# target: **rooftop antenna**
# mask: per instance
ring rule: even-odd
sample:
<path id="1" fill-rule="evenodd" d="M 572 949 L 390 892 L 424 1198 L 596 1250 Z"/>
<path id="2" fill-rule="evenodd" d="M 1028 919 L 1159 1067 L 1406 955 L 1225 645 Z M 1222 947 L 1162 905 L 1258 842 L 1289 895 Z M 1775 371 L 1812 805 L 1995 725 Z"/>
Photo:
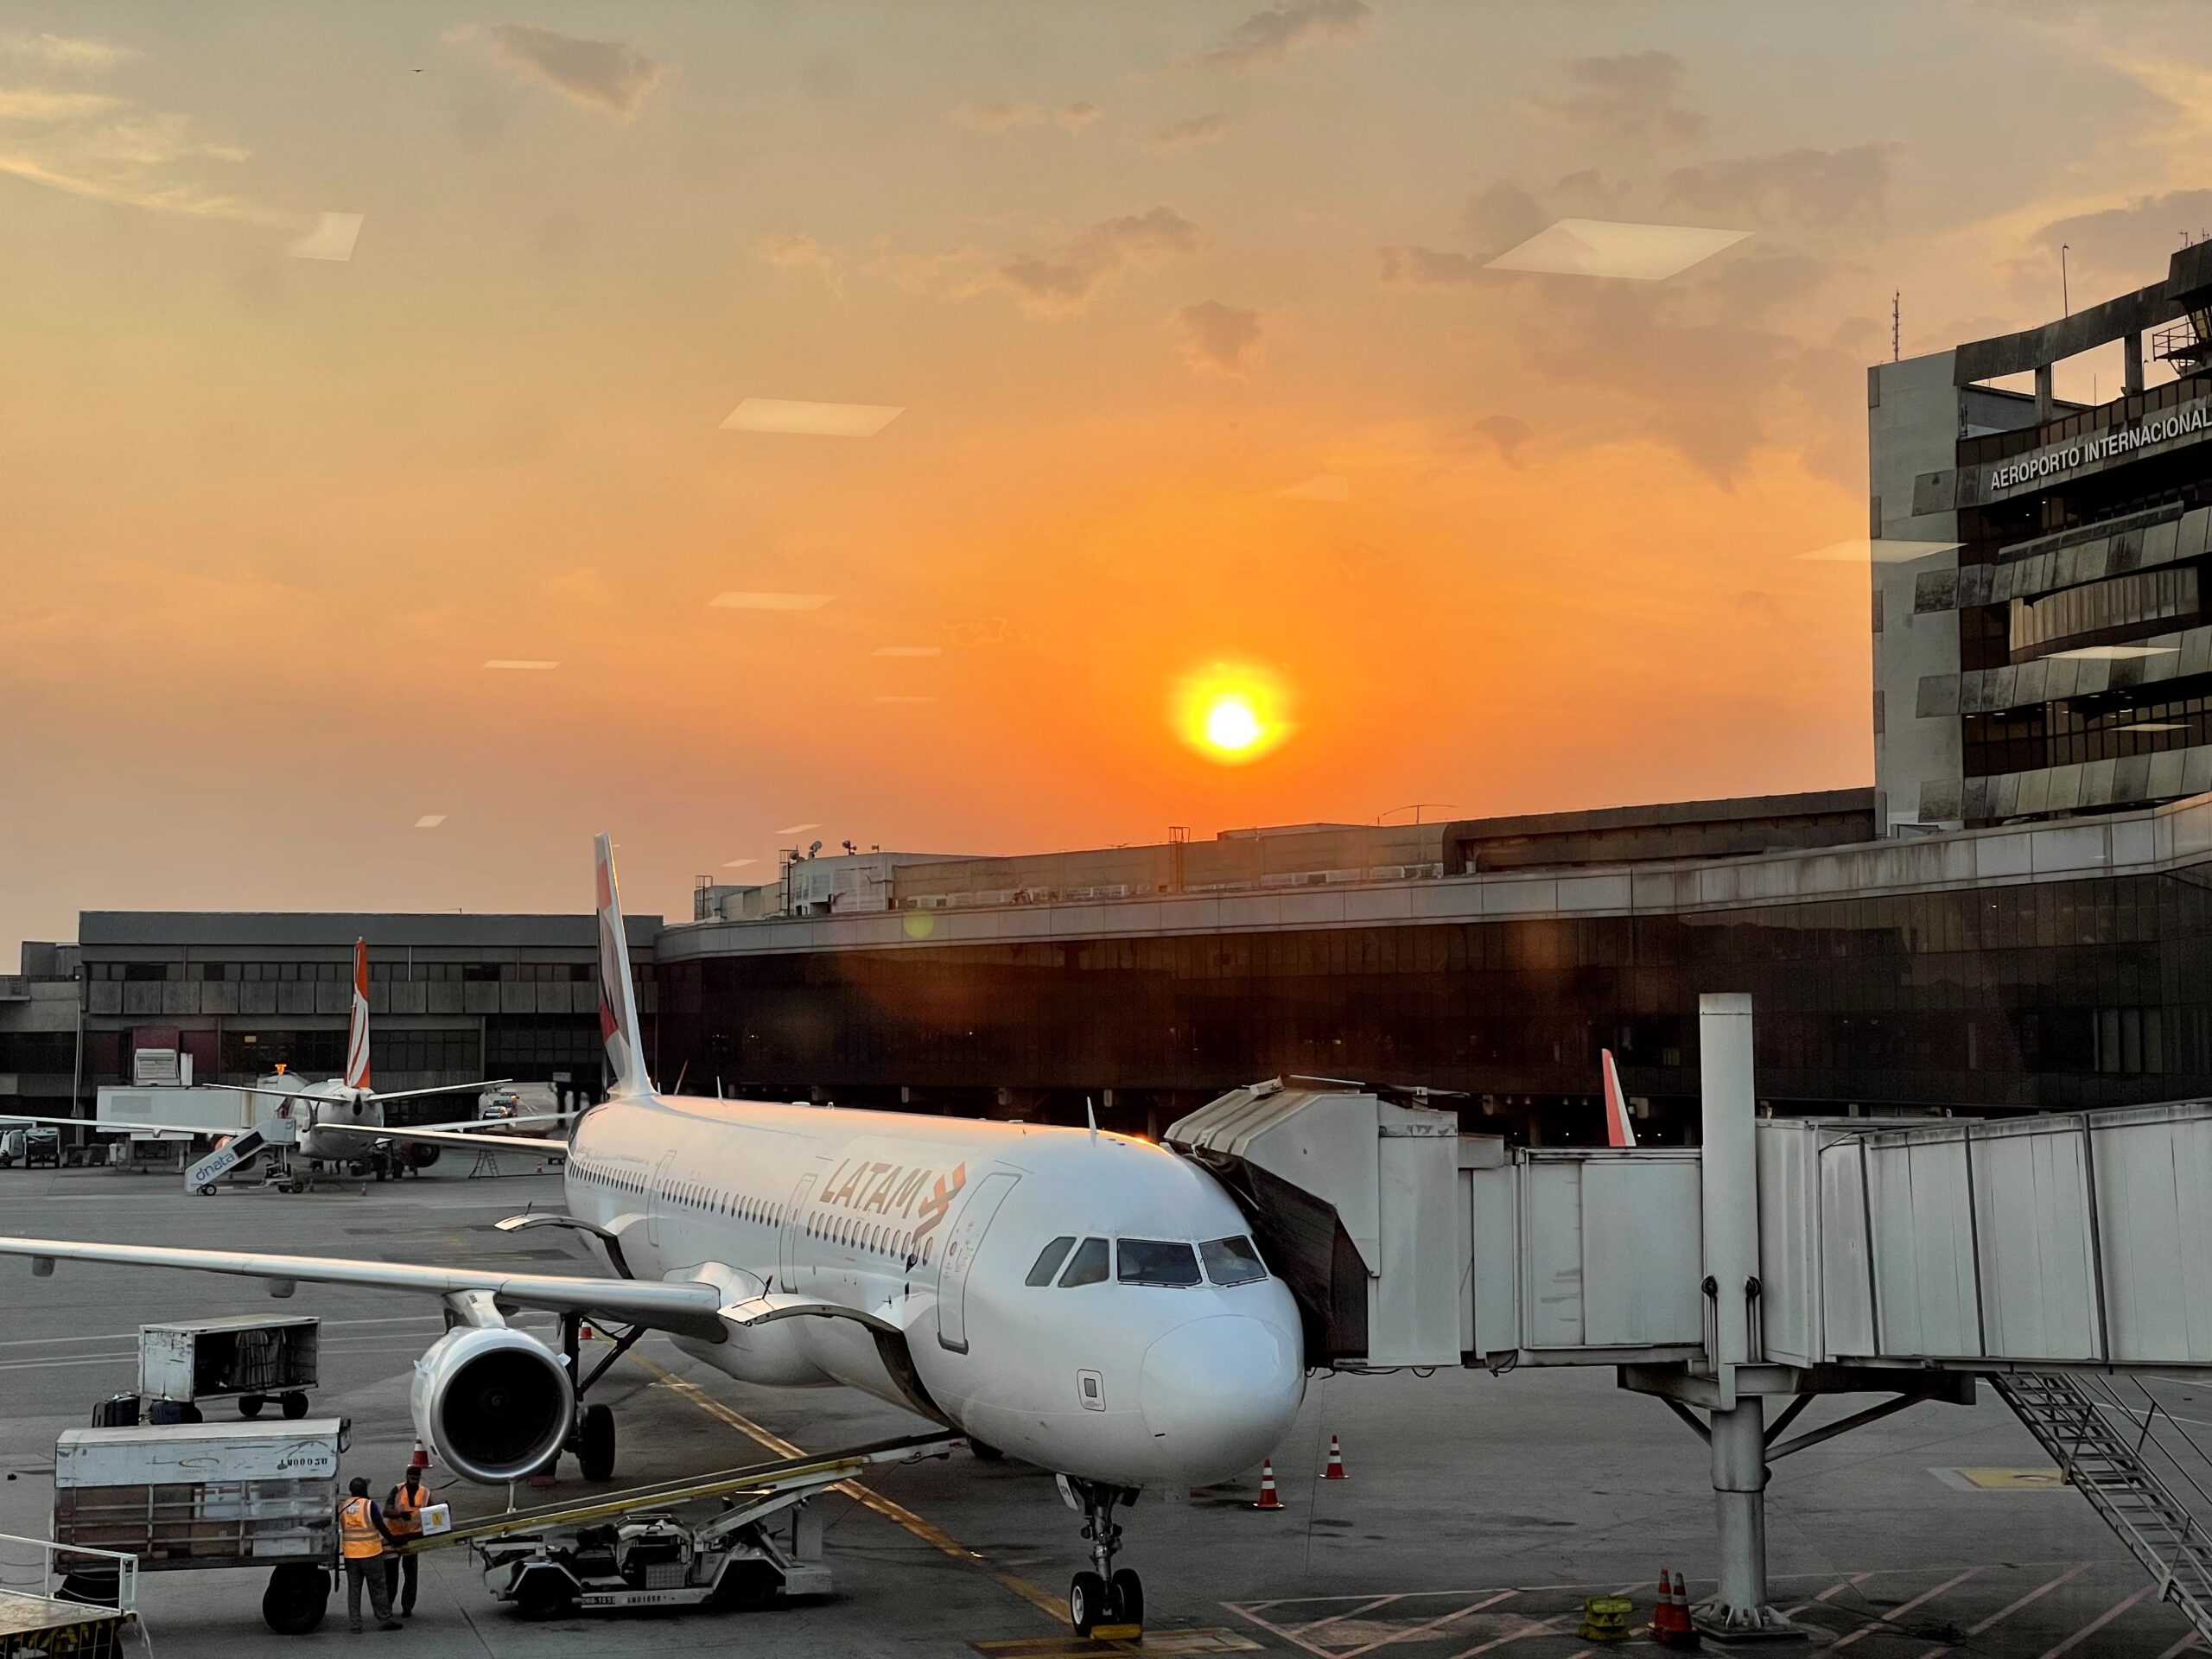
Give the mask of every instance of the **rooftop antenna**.
<path id="1" fill-rule="evenodd" d="M 1892 359 L 1895 362 L 1900 359 L 1901 290 L 1893 290 L 1892 303 Z"/>
<path id="2" fill-rule="evenodd" d="M 2062 296 L 2063 315 L 2070 316 L 2070 289 L 2068 278 L 2067 258 L 2070 245 L 2062 243 L 2061 250 L 2062 264 Z"/>
<path id="3" fill-rule="evenodd" d="M 1091 1096 L 1087 1095 L 1085 1098 L 1086 1116 L 1090 1139 L 1095 1142 L 1098 1130 Z"/>

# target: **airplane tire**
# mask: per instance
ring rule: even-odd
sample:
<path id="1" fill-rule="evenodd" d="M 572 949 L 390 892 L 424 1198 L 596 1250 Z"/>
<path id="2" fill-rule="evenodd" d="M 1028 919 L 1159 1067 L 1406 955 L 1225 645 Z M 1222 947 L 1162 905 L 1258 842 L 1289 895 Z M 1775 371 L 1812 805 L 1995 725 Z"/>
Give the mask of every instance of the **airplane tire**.
<path id="1" fill-rule="evenodd" d="M 1108 1605 L 1108 1586 L 1096 1572 L 1082 1571 L 1073 1575 L 1069 1593 L 1069 1610 L 1071 1626 L 1076 1637 L 1088 1638 L 1096 1624 L 1112 1622 Z"/>
<path id="2" fill-rule="evenodd" d="M 587 1406 L 581 1422 L 577 1449 L 581 1473 L 586 1481 L 604 1481 L 613 1478 L 616 1459 L 616 1428 L 611 1408 L 602 1404 Z"/>
<path id="3" fill-rule="evenodd" d="M 287 1420 L 296 1421 L 305 1417 L 308 1408 L 308 1395 L 301 1391 L 290 1391 L 281 1397 L 282 1415 Z"/>
<path id="4" fill-rule="evenodd" d="M 573 1611 L 575 1600 L 575 1582 L 556 1567 L 543 1566 L 526 1569 L 514 1587 L 512 1600 L 519 1617 L 528 1620 L 543 1620 L 562 1617 Z"/>
<path id="5" fill-rule="evenodd" d="M 308 1635 L 319 1627 L 325 1615 L 331 1587 L 330 1577 L 322 1568 L 294 1562 L 274 1568 L 261 1603 L 264 1622 L 273 1632 L 286 1635 Z"/>
<path id="6" fill-rule="evenodd" d="M 1113 1573 L 1109 1586 L 1109 1592 L 1114 1622 L 1141 1627 L 1144 1621 L 1144 1595 L 1140 1576 L 1131 1568 L 1120 1568 Z"/>

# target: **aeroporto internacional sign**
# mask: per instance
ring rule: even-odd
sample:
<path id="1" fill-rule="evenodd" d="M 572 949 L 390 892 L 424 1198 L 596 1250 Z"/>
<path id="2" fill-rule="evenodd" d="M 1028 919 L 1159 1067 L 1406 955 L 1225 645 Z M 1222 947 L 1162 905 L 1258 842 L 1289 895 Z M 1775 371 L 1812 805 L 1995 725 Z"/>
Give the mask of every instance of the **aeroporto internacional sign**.
<path id="1" fill-rule="evenodd" d="M 2212 399 L 2198 399 L 2127 425 L 2101 429 L 1974 469 L 1966 476 L 1979 485 L 1978 490 L 1961 493 L 1960 505 L 1986 503 L 2043 489 L 2054 482 L 2144 453 L 2156 452 L 2191 441 L 2212 429 Z"/>

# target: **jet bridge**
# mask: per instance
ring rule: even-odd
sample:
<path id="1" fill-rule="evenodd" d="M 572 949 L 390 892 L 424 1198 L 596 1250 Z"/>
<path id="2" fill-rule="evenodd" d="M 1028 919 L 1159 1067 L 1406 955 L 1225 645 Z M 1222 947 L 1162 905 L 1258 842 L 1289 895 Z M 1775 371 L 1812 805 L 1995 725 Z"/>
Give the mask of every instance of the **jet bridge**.
<path id="1" fill-rule="evenodd" d="M 1765 1594 L 1763 1493 L 1773 1460 L 1922 1401 L 1971 1402 L 1978 1376 L 1990 1380 L 2212 1642 L 2212 1498 L 2201 1516 L 2104 1421 L 2093 1374 L 2212 1369 L 2212 1103 L 2197 1103 L 2004 1121 L 1756 1120 L 1750 999 L 1732 994 L 1700 999 L 1704 1109 L 1699 1147 L 1510 1148 L 1497 1137 L 1459 1133 L 1455 1115 L 1355 1084 L 1293 1077 L 1235 1090 L 1171 1127 L 1166 1143 L 1211 1170 L 1240 1198 L 1268 1260 L 1299 1299 L 1312 1362 L 1349 1371 L 1427 1366 L 1614 1365 L 1623 1388 L 1658 1395 L 1710 1444 L 1721 1548 L 1719 1592 L 1699 1617 L 1717 1635 L 1789 1634 Z M 1890 1399 L 1785 1440 L 1782 1431 L 1821 1393 L 1888 1394 Z M 1783 1403 L 1770 1431 L 1767 1400 Z"/>

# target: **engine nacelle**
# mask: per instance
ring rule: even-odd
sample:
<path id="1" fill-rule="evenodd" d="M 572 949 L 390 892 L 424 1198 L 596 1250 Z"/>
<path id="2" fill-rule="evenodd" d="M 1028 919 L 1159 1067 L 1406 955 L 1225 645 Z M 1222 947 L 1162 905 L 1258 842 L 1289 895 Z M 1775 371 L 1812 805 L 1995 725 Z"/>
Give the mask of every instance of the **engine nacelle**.
<path id="1" fill-rule="evenodd" d="M 536 1473 L 556 1457 L 569 1437 L 576 1409 L 574 1384 L 561 1358 L 536 1338 L 512 1327 L 458 1327 L 442 1338 L 417 1361 L 410 1389 L 410 1408 L 416 1433 L 444 1464 L 467 1479 L 491 1485 Z"/>

